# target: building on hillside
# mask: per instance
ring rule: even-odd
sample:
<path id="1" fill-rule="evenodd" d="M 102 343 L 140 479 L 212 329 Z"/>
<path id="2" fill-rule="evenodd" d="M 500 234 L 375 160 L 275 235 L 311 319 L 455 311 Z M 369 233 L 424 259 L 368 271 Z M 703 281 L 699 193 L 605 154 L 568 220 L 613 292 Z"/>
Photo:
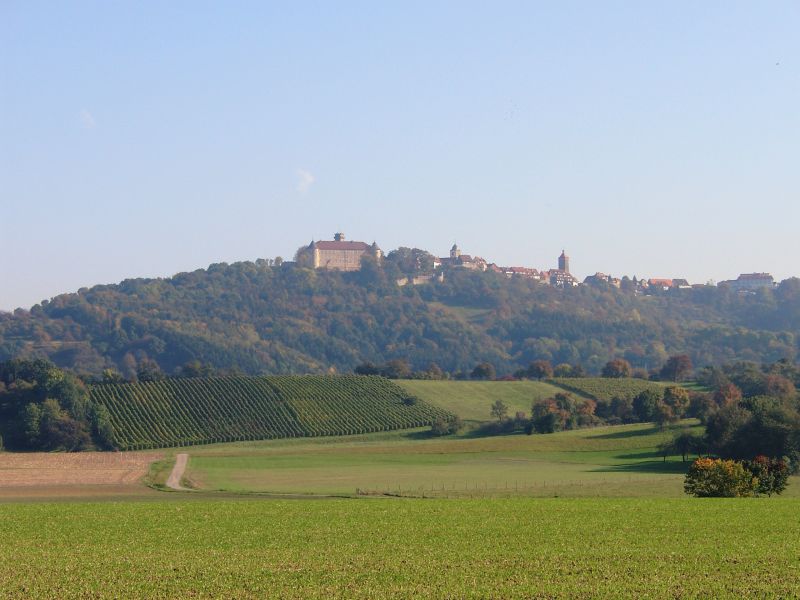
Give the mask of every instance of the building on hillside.
<path id="1" fill-rule="evenodd" d="M 620 288 L 622 283 L 621 279 L 612 277 L 601 272 L 598 272 L 593 275 L 587 276 L 582 283 L 589 285 L 596 285 L 601 284 L 610 285 L 617 288 Z"/>
<path id="2" fill-rule="evenodd" d="M 553 269 L 546 273 L 549 281 L 550 285 L 557 287 L 571 287 L 578 286 L 579 284 L 578 280 L 570 273 L 560 269 Z"/>
<path id="3" fill-rule="evenodd" d="M 318 269 L 324 269 L 346 271 L 356 271 L 361 269 L 361 260 L 366 254 L 380 260 L 384 254 L 374 241 L 372 245 L 362 242 L 346 241 L 343 233 L 335 233 L 333 241 L 326 241 L 312 242 L 309 247 L 313 255 L 313 268 Z"/>
<path id="4" fill-rule="evenodd" d="M 553 269 L 547 272 L 546 279 L 552 285 L 558 287 L 571 287 L 579 285 L 578 281 L 570 272 L 570 260 L 563 249 L 561 254 L 558 258 L 558 269 Z"/>
<path id="5" fill-rule="evenodd" d="M 772 275 L 768 273 L 752 273 L 748 274 L 740 274 L 738 278 L 734 280 L 720 282 L 720 285 L 727 285 L 736 292 L 753 292 L 765 288 L 769 289 L 774 288 L 776 284 Z"/>
<path id="6" fill-rule="evenodd" d="M 487 261 L 480 257 L 473 257 L 469 255 L 463 254 L 457 244 L 454 244 L 450 251 L 450 256 L 438 258 L 434 262 L 434 267 L 445 266 L 457 268 L 463 268 L 473 270 L 486 271 L 488 266 Z"/>
<path id="7" fill-rule="evenodd" d="M 673 281 L 673 287 L 679 289 L 692 289 L 692 285 L 686 279 L 680 278 L 674 278 Z"/>
<path id="8" fill-rule="evenodd" d="M 517 277 L 531 279 L 538 281 L 542 281 L 542 273 L 538 270 L 534 268 L 522 267 L 503 267 L 498 270 L 508 277 Z"/>
<path id="9" fill-rule="evenodd" d="M 673 287 L 673 280 L 666 278 L 651 278 L 646 282 L 648 283 L 647 287 L 650 289 L 661 289 L 663 292 Z"/>

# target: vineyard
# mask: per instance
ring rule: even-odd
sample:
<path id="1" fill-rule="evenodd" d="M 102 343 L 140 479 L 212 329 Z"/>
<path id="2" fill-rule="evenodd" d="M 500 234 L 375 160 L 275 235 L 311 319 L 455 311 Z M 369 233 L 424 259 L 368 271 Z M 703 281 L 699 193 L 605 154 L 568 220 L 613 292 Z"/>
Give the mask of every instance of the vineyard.
<path id="1" fill-rule="evenodd" d="M 621 398 L 632 399 L 644 390 L 653 389 L 663 393 L 664 385 L 659 383 L 639 379 L 621 378 L 597 378 L 553 378 L 549 382 L 573 392 L 601 401 L 609 401 L 615 398 Z"/>
<path id="2" fill-rule="evenodd" d="M 451 418 L 448 412 L 418 400 L 393 382 L 379 377 L 339 376 L 269 376 L 169 379 L 152 382 L 96 385 L 92 389 L 92 400 L 108 408 L 114 430 L 115 444 L 119 449 L 128 450 L 276 438 L 345 435 L 418 427 L 432 424 L 439 417 Z"/>

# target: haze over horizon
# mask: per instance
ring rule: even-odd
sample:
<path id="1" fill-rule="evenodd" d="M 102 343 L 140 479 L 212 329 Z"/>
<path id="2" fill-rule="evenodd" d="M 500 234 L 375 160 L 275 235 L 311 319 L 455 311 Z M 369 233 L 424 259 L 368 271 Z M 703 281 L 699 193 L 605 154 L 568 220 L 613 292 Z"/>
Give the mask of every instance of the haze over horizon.
<path id="1" fill-rule="evenodd" d="M 0 7 L 0 309 L 10 310 L 86 286 L 131 278 L 168 276 L 214 263 L 293 255 L 298 246 L 343 230 L 349 239 L 375 241 L 385 250 L 413 245 L 443 256 L 455 240 L 463 251 L 499 264 L 551 268 L 563 247 L 572 258 L 572 270 L 582 278 L 599 270 L 616 276 L 683 277 L 694 283 L 735 278 L 741 272 L 770 271 L 778 280 L 800 274 L 796 225 L 800 217 L 800 171 L 797 167 L 800 114 L 800 5 L 792 2 L 645 5 L 567 2 L 549 6 L 521 3 L 405 3 L 401 6 L 235 5 L 76 3 L 70 6 L 7 2 Z"/>

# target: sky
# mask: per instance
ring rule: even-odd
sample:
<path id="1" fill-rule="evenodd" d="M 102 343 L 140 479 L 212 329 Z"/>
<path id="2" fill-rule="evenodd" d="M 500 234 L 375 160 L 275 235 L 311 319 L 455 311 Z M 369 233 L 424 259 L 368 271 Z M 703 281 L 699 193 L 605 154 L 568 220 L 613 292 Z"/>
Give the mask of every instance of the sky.
<path id="1" fill-rule="evenodd" d="M 386 251 L 407 245 L 445 256 L 453 243 L 498 265 L 553 268 L 562 248 L 570 255 L 572 271 L 581 277 L 600 271 L 618 276 L 683 277 L 695 283 L 733 278 L 743 272 L 771 272 L 778 280 L 800 274 L 800 35 L 800 2 L 785 2 L 361 2 L 48 2 L 1 0 L 0 5 L 0 309 L 25 308 L 57 294 L 134 277 L 160 277 L 224 262 L 293 255 L 298 246 L 344 231 L 348 239 L 375 241 Z"/>

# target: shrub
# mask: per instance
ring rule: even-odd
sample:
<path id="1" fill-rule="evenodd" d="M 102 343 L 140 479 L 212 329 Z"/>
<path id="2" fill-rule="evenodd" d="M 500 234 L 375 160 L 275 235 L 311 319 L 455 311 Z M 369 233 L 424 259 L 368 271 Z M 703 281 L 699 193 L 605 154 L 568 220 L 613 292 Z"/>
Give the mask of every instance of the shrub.
<path id="1" fill-rule="evenodd" d="M 448 419 L 440 416 L 435 421 L 431 427 L 431 430 L 434 435 L 440 436 L 449 435 L 458 432 L 463 425 L 461 419 L 458 417 Z"/>
<path id="2" fill-rule="evenodd" d="M 704 458 L 699 458 L 692 463 L 687 473 L 684 484 L 685 493 L 698 497 L 743 497 L 755 495 L 758 479 L 741 463 L 731 460 Z"/>

